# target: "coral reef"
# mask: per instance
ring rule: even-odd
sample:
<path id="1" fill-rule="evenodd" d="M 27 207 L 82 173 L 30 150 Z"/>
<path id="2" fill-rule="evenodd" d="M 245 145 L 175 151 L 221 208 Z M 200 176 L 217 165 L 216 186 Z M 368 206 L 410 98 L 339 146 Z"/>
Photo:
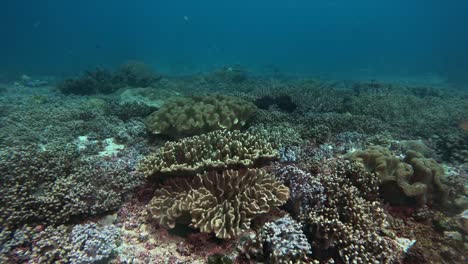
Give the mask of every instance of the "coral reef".
<path id="1" fill-rule="evenodd" d="M 118 228 L 114 225 L 99 225 L 95 223 L 88 223 L 72 226 L 63 225 L 46 227 L 39 225 L 33 228 L 24 226 L 13 231 L 7 230 L 2 230 L 0 234 L 0 241 L 3 246 L 0 252 L 0 261 L 4 263 L 100 263 L 107 262 L 114 257 L 120 240 L 120 233 Z"/>
<path id="2" fill-rule="evenodd" d="M 106 262 L 116 254 L 116 250 L 120 234 L 119 230 L 115 226 L 111 225 L 101 227 L 93 223 L 89 224 L 77 225 L 73 227 L 70 236 L 70 243 L 73 248 L 69 255 L 69 261 L 72 263 L 99 263 Z"/>
<path id="3" fill-rule="evenodd" d="M 425 158 L 420 154 L 414 151 L 409 151 L 403 161 L 386 148 L 377 146 L 372 146 L 366 150 L 350 153 L 350 159 L 363 165 L 368 172 L 376 173 L 380 181 L 380 187 L 383 197 L 388 201 L 395 204 L 405 203 L 405 197 L 410 197 L 415 199 L 419 205 L 445 202 L 446 196 L 446 187 L 439 181 L 444 173 L 443 169 L 432 159 Z"/>
<path id="4" fill-rule="evenodd" d="M 268 161 L 277 159 L 279 154 L 267 141 L 257 134 L 235 131 L 216 131 L 205 134 L 184 139 L 174 142 L 168 142 L 157 152 L 146 157 L 140 164 L 139 168 L 147 177 L 155 177 L 167 175 L 194 175 L 205 170 L 214 169 L 222 169 L 242 167 L 253 167 Z"/>
<path id="5" fill-rule="evenodd" d="M 254 101 L 254 104 L 261 109 L 265 109 L 267 110 L 271 108 L 269 107 L 276 107 L 283 111 L 290 113 L 294 112 L 296 110 L 297 106 L 294 102 L 293 104 L 291 97 L 287 95 L 280 95 L 275 97 L 269 96 L 264 96 L 259 98 Z"/>
<path id="6" fill-rule="evenodd" d="M 116 91 L 123 86 L 118 83 L 116 83 L 113 75 L 110 71 L 103 69 L 97 69 L 90 71 L 85 71 L 83 75 L 77 78 L 72 78 L 66 79 L 57 85 L 59 91 L 65 94 L 88 95 L 99 93 L 108 94 L 112 93 Z"/>
<path id="7" fill-rule="evenodd" d="M 260 134 L 270 142 L 275 149 L 278 149 L 286 147 L 302 145 L 304 142 L 301 137 L 300 133 L 295 128 L 293 124 L 288 122 L 283 123 L 271 124 L 258 124 L 249 128 L 248 131 Z"/>
<path id="8" fill-rule="evenodd" d="M 258 234 L 251 237 L 244 243 L 240 249 L 242 253 L 246 255 L 248 259 L 253 259 L 267 263 L 277 264 L 298 263 L 319 263 L 307 257 L 312 254 L 311 247 L 304 233 L 303 232 L 303 225 L 295 221 L 291 217 L 287 216 L 274 221 L 266 223 L 258 233 Z"/>
<path id="9" fill-rule="evenodd" d="M 162 77 L 161 75 L 154 73 L 150 66 L 142 62 L 138 61 L 129 61 L 120 66 L 120 67 L 116 73 L 114 78 L 116 82 L 124 84 L 131 87 L 147 87 L 160 80 Z"/>
<path id="10" fill-rule="evenodd" d="M 154 134 L 162 134 L 175 137 L 191 136 L 216 130 L 229 129 L 229 130 L 242 128 L 250 117 L 255 113 L 256 107 L 251 103 L 234 97 L 219 95 L 211 95 L 209 96 L 197 96 L 186 98 L 177 98 L 164 104 L 159 110 L 148 116 L 145 122 L 149 130 Z"/>
<path id="11" fill-rule="evenodd" d="M 314 207 L 322 205 L 326 200 L 325 190 L 318 178 L 292 165 L 288 165 L 274 171 L 274 174 L 278 180 L 290 188 L 290 198 L 285 206 L 291 214 L 296 217 L 307 215 Z"/>
<path id="12" fill-rule="evenodd" d="M 334 164 L 329 164 L 318 176 L 325 189 L 327 199 L 323 206 L 314 207 L 305 219 L 306 233 L 312 246 L 313 257 L 321 261 L 327 261 L 331 259 L 339 263 L 394 263 L 397 259 L 399 252 L 390 238 L 381 235 L 386 224 L 384 212 L 375 196 L 378 179 L 375 174 L 369 174 L 349 162 L 339 160 Z M 364 175 L 367 179 L 362 181 Z"/>
<path id="13" fill-rule="evenodd" d="M 230 170 L 220 172 L 212 171 L 197 175 L 192 181 L 177 179 L 168 180 L 162 188 L 155 191 L 154 197 L 148 205 L 149 212 L 158 223 L 168 228 L 174 228 L 177 221 L 184 221 L 184 216 L 188 214 L 191 221 L 191 226 L 207 233 L 213 232 L 216 237 L 223 239 L 234 238 L 250 227 L 250 221 L 255 217 L 285 203 L 289 196 L 289 189 L 275 180 L 271 175 L 260 169 Z"/>
<path id="14" fill-rule="evenodd" d="M 46 223 L 59 224 L 67 222 L 74 217 L 95 215 L 117 209 L 126 194 L 142 181 L 142 175 L 134 171 L 132 165 L 122 160 L 108 161 L 92 158 L 83 159 L 80 153 L 71 144 L 70 146 L 44 150 L 34 147 L 9 148 L 0 152 L 0 173 L 2 177 L 0 184 L 1 195 L 0 200 L 0 218 L 2 225 L 12 227 L 27 223 Z"/>

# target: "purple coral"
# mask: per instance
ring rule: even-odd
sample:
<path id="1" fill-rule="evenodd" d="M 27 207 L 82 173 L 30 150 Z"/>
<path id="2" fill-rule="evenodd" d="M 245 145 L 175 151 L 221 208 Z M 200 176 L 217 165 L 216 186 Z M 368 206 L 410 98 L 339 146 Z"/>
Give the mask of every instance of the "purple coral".
<path id="1" fill-rule="evenodd" d="M 292 165 L 288 165 L 279 169 L 275 172 L 276 178 L 290 188 L 290 199 L 287 204 L 286 207 L 291 210 L 294 215 L 304 215 L 311 211 L 314 207 L 319 206 L 327 199 L 324 193 L 324 188 L 319 180 L 308 173 Z"/>
<path id="2" fill-rule="evenodd" d="M 70 241 L 73 246 L 73 249 L 69 256 L 70 263 L 100 263 L 110 259 L 114 255 L 120 235 L 119 231 L 114 225 L 104 226 L 99 226 L 94 223 L 89 223 L 91 224 L 76 225 L 73 229 L 70 236 Z"/>

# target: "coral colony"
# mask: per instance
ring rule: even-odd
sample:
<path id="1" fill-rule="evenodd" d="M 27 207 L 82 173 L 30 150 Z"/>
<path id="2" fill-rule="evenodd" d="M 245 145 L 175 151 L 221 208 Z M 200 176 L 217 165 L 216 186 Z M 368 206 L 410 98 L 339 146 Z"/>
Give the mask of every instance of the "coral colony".
<path id="1" fill-rule="evenodd" d="M 142 62 L 130 62 L 115 71 L 100 69 L 86 71 L 82 75 L 57 82 L 38 82 L 25 75 L 16 84 L 0 86 L 0 263 L 466 263 L 468 248 L 468 175 L 468 133 L 461 125 L 468 116 L 467 93 L 462 90 L 373 82 L 344 83 L 314 79 L 279 78 L 275 81 L 250 74 L 245 68 L 227 66 L 211 73 L 180 77 L 158 74 Z"/>

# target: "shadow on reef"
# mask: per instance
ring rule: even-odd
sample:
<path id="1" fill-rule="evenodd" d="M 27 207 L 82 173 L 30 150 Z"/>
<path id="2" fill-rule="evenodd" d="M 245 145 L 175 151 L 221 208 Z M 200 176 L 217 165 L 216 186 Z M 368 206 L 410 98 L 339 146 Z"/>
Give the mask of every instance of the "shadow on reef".
<path id="1" fill-rule="evenodd" d="M 98 68 L 94 70 L 85 71 L 82 76 L 79 77 L 66 79 L 58 84 L 57 87 L 59 91 L 65 94 L 90 95 L 95 94 L 109 94 L 114 92 L 121 88 L 128 87 L 147 87 L 160 80 L 161 76 L 154 73 L 150 67 L 141 62 L 129 62 L 121 66 L 121 67 L 118 71 L 114 72 L 104 69 Z"/>
<path id="2" fill-rule="evenodd" d="M 259 98 L 254 101 L 254 103 L 258 108 L 268 110 L 270 107 L 275 106 L 280 110 L 285 112 L 290 113 L 294 112 L 296 110 L 297 106 L 292 100 L 290 96 L 286 95 L 279 95 L 281 96 L 274 97 L 270 96 L 266 96 Z"/>

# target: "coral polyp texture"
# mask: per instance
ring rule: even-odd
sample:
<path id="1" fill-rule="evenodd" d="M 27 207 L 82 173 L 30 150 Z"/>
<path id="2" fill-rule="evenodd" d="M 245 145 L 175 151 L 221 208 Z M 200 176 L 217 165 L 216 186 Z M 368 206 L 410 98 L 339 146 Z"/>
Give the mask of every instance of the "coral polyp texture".
<path id="1" fill-rule="evenodd" d="M 444 174 L 443 168 L 433 159 L 426 158 L 420 153 L 413 151 L 408 152 L 404 160 L 397 157 L 389 150 L 383 147 L 377 146 L 372 146 L 366 150 L 354 152 L 350 155 L 350 159 L 363 165 L 366 170 L 374 173 L 379 177 L 382 196 L 388 201 L 395 204 L 404 203 L 408 202 L 408 198 L 414 199 L 419 205 L 437 203 L 441 203 L 445 201 L 447 191 L 445 185 L 442 184 L 440 179 Z"/>
<path id="2" fill-rule="evenodd" d="M 279 169 L 274 172 L 277 179 L 286 185 L 291 191 L 290 199 L 287 204 L 286 208 L 295 216 L 300 216 L 309 213 L 314 207 L 322 205 L 326 200 L 325 190 L 318 178 L 292 165 L 288 165 Z"/>
<path id="3" fill-rule="evenodd" d="M 263 261 L 266 263 L 278 264 L 299 263 L 319 263 L 309 258 L 312 253 L 311 247 L 303 231 L 303 225 L 295 221 L 290 216 L 286 216 L 275 221 L 266 223 L 258 233 L 258 234 L 250 237 L 250 240 L 241 245 L 241 253 L 245 254 L 248 259 L 253 259 Z"/>
<path id="4" fill-rule="evenodd" d="M 149 212 L 158 223 L 167 228 L 173 228 L 179 220 L 182 224 L 188 217 L 191 226 L 205 233 L 214 233 L 217 238 L 224 239 L 230 239 L 236 237 L 242 232 L 250 228 L 251 220 L 257 216 L 268 212 L 276 207 L 285 203 L 289 197 L 289 189 L 274 179 L 272 175 L 261 169 L 246 169 L 242 170 L 229 170 L 221 172 L 211 171 L 198 175 L 190 181 L 182 179 L 170 179 L 162 188 L 155 191 L 154 197 L 148 205 Z"/>
<path id="5" fill-rule="evenodd" d="M 155 134 L 161 134 L 175 137 L 192 136 L 216 130 L 228 129 L 229 130 L 242 128 L 246 122 L 256 111 L 256 106 L 252 103 L 246 101 L 235 97 L 220 95 L 211 95 L 207 96 L 198 96 L 183 98 L 177 98 L 164 104 L 159 110 L 147 117 L 145 123 L 149 131 Z"/>
<path id="6" fill-rule="evenodd" d="M 139 169 L 148 177 L 155 177 L 171 175 L 194 175 L 197 173 L 212 169 L 223 169 L 243 167 L 254 167 L 265 162 L 275 160 L 279 157 L 279 153 L 271 145 L 267 140 L 256 134 L 237 131 L 215 131 L 198 136 L 187 138 L 174 142 L 168 142 L 157 152 L 146 157 L 140 164 Z"/>

